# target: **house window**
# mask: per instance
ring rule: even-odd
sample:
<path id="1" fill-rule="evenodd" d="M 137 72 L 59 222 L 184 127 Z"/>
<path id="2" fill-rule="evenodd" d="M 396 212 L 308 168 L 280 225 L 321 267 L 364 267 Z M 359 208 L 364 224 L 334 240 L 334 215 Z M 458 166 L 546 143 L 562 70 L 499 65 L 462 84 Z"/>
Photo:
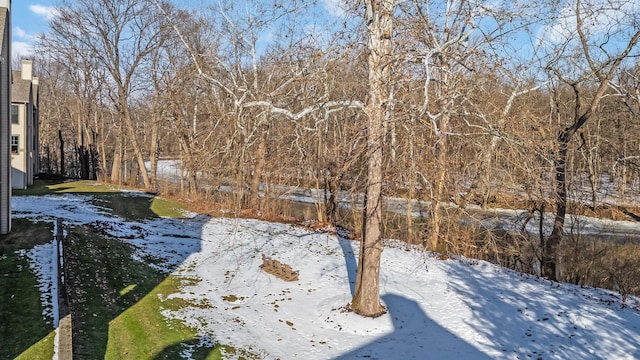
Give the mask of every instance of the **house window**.
<path id="1" fill-rule="evenodd" d="M 14 124 L 19 124 L 19 109 L 18 105 L 11 105 L 11 122 Z"/>
<path id="2" fill-rule="evenodd" d="M 12 135 L 11 138 L 11 152 L 12 154 L 16 154 L 18 153 L 19 145 L 19 136 L 15 135 Z"/>

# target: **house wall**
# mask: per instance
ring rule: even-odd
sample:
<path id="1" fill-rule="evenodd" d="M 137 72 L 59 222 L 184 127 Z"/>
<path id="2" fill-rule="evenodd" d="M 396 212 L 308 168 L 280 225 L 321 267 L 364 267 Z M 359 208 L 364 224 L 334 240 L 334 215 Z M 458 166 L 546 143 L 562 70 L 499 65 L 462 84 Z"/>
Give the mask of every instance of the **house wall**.
<path id="1" fill-rule="evenodd" d="M 11 153 L 11 173 L 12 189 L 26 189 L 28 185 L 28 135 L 26 123 L 27 123 L 27 108 L 26 104 L 19 104 L 13 103 L 12 105 L 18 106 L 18 113 L 19 123 L 17 124 L 11 123 L 11 136 L 18 136 L 19 140 L 18 153 Z"/>
<path id="2" fill-rule="evenodd" d="M 0 0 L 0 12 L 5 15 L 4 28 L 0 27 L 0 37 L 2 41 L 0 48 L 0 56 L 2 60 L 0 63 L 0 234 L 8 234 L 11 230 L 11 175 L 10 138 L 10 112 L 11 58 L 10 45 L 11 25 L 10 0 Z"/>
<path id="3" fill-rule="evenodd" d="M 33 107 L 33 146 L 32 163 L 33 175 L 31 178 L 31 183 L 28 185 L 33 185 L 33 181 L 34 177 L 40 174 L 40 147 L 39 128 L 40 130 L 39 111 L 40 107 L 39 100 L 39 78 L 34 76 L 32 80 L 33 88 L 33 97 L 32 101 Z"/>
<path id="4" fill-rule="evenodd" d="M 11 130 L 12 138 L 19 138 L 19 148 L 17 152 L 12 151 L 12 189 L 25 189 L 29 186 L 33 185 L 35 175 L 38 171 L 38 148 L 39 146 L 37 134 L 38 130 L 38 117 L 36 99 L 38 99 L 38 78 L 33 78 L 33 64 L 31 60 L 21 60 L 21 71 L 13 71 L 12 106 L 18 107 L 18 123 L 11 123 Z"/>
<path id="5" fill-rule="evenodd" d="M 33 128 L 33 102 L 31 97 L 29 102 L 26 107 L 25 118 L 25 125 L 26 131 L 25 135 L 26 141 L 26 161 L 25 165 L 27 186 L 33 185 L 33 151 L 34 147 Z"/>

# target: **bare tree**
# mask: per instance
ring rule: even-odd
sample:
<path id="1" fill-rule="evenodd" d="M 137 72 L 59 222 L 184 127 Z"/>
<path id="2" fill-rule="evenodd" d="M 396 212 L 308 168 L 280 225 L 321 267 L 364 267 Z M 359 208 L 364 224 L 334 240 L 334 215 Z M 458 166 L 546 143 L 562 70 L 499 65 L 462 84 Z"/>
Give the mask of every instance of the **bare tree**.
<path id="1" fill-rule="evenodd" d="M 367 40 L 369 75 L 369 92 L 366 110 L 368 120 L 367 125 L 367 184 L 365 193 L 363 226 L 355 289 L 351 304 L 351 308 L 358 314 L 375 317 L 381 315 L 385 311 L 380 303 L 379 286 L 380 258 L 384 246 L 381 238 L 382 204 L 383 158 L 382 139 L 384 134 L 390 96 L 389 85 L 392 64 L 391 60 L 392 52 L 393 21 L 395 6 L 395 0 L 366 0 L 365 5 L 365 18 L 368 36 Z"/>
<path id="2" fill-rule="evenodd" d="M 608 129 L 615 131 L 607 144 L 610 148 L 609 161 L 608 165 L 612 179 L 617 180 L 617 188 L 621 196 L 625 196 L 628 184 L 636 178 L 640 167 L 640 146 L 638 146 L 638 140 L 627 135 L 636 131 L 640 122 L 640 63 L 636 63 L 619 67 L 621 68 L 615 79 L 610 83 L 616 97 L 621 101 L 624 107 L 622 114 L 615 112 L 610 113 L 615 117 L 611 119 L 613 123 L 613 127 Z"/>
<path id="3" fill-rule="evenodd" d="M 634 9 L 632 2 L 620 0 L 611 2 L 614 6 L 608 6 L 592 1 L 576 0 L 562 9 L 558 24 L 548 32 L 555 42 L 551 47 L 550 57 L 546 69 L 552 78 L 559 83 L 567 86 L 572 90 L 574 107 L 572 117 L 563 123 L 568 125 L 558 132 L 556 153 L 554 160 L 556 188 L 556 213 L 552 232 L 543 247 L 542 266 L 542 275 L 551 279 L 558 279 L 558 248 L 563 236 L 568 203 L 567 178 L 567 158 L 570 144 L 576 134 L 595 114 L 618 68 L 637 46 L 640 39 L 640 26 L 628 12 Z"/>
<path id="4" fill-rule="evenodd" d="M 95 58 L 77 55 L 85 53 L 89 50 L 83 43 L 67 37 L 58 32 L 60 24 L 52 21 L 52 31 L 48 34 L 42 35 L 39 40 L 38 48 L 47 49 L 46 53 L 39 54 L 40 67 L 54 78 L 61 80 L 60 85 L 65 86 L 57 90 L 63 92 L 49 94 L 56 102 L 64 92 L 68 92 L 72 97 L 67 98 L 63 105 L 73 120 L 73 126 L 75 130 L 75 137 L 74 141 L 78 160 L 78 164 L 73 167 L 77 169 L 73 175 L 83 179 L 95 179 L 97 171 L 94 166 L 97 153 L 94 134 L 97 130 L 96 116 L 100 110 L 100 100 L 104 95 L 104 78 L 103 73 Z"/>
<path id="5" fill-rule="evenodd" d="M 403 84 L 398 87 L 410 90 L 411 94 L 399 94 L 397 103 L 404 103 L 401 112 L 413 118 L 405 121 L 414 122 L 406 133 L 412 138 L 420 127 L 426 128 L 420 145 L 412 139 L 407 139 L 410 154 L 422 145 L 430 154 L 423 154 L 429 161 L 416 162 L 414 155 L 404 169 L 412 169 L 407 177 L 412 184 L 417 176 L 430 204 L 428 229 L 425 243 L 430 250 L 441 251 L 445 249 L 443 240 L 446 236 L 441 224 L 448 218 L 444 204 L 464 190 L 458 187 L 466 164 L 477 164 L 476 180 L 471 183 L 485 189 L 490 187 L 488 176 L 499 140 L 503 138 L 501 132 L 508 122 L 511 108 L 515 99 L 538 87 L 521 78 L 529 64 L 513 65 L 522 57 L 506 60 L 504 55 L 513 49 L 508 47 L 510 39 L 526 37 L 529 28 L 539 20 L 530 16 L 536 6 L 532 3 L 493 2 L 490 6 L 474 1 L 404 1 L 399 6 L 398 36 L 401 43 L 396 51 L 402 61 Z M 482 90 L 483 82 L 491 85 L 499 93 L 491 96 Z M 508 80 L 486 81 L 496 74 L 511 76 Z M 486 149 L 481 148 L 485 138 L 491 139 Z M 502 102 L 503 92 L 511 93 Z M 515 86 L 506 86 L 515 79 Z M 495 69 L 495 74 L 489 74 L 490 69 Z M 413 185 L 408 192 L 413 196 Z M 500 106 L 503 110 L 496 110 Z"/>
<path id="6" fill-rule="evenodd" d="M 314 33 L 305 28 L 311 21 L 305 13 L 313 4 L 294 1 L 286 4 L 252 1 L 245 4 L 253 10 L 247 14 L 245 7 L 231 1 L 219 3 L 212 8 L 210 25 L 221 40 L 221 46 L 202 57 L 181 27 L 165 11 L 165 16 L 171 21 L 188 51 L 199 78 L 208 82 L 211 87 L 208 91 L 218 104 L 225 107 L 225 121 L 229 121 L 229 137 L 225 146 L 225 162 L 231 167 L 226 176 L 234 174 L 239 204 L 257 209 L 261 208 L 260 188 L 264 181 L 264 174 L 278 163 L 267 161 L 267 157 L 273 150 L 271 129 L 276 122 L 287 128 L 293 123 L 293 129 L 310 128 L 303 123 L 319 114 L 331 114 L 337 111 L 353 109 L 362 110 L 363 102 L 335 91 L 326 91 L 320 96 L 313 96 L 311 88 L 317 89 L 326 86 L 318 82 L 309 87 L 301 86 L 322 78 L 331 57 L 339 58 L 344 55 L 334 46 L 320 47 Z M 264 37 L 266 32 L 273 40 L 265 44 Z M 213 141 L 213 137 L 206 138 Z"/>
<path id="7" fill-rule="evenodd" d="M 105 83 L 112 86 L 109 96 L 118 112 L 132 148 L 145 188 L 150 189 L 151 185 L 145 164 L 142 148 L 139 143 L 137 128 L 132 110 L 132 102 L 135 97 L 140 95 L 141 90 L 140 83 L 147 78 L 140 70 L 142 65 L 163 39 L 162 34 L 163 28 L 154 6 L 146 0 L 103 0 L 97 1 L 80 0 L 76 1 L 65 1 L 60 8 L 59 15 L 51 19 L 51 32 L 61 42 L 66 41 L 70 44 L 79 44 L 84 57 L 92 58 L 110 77 Z M 87 82 L 93 79 L 82 79 Z"/>

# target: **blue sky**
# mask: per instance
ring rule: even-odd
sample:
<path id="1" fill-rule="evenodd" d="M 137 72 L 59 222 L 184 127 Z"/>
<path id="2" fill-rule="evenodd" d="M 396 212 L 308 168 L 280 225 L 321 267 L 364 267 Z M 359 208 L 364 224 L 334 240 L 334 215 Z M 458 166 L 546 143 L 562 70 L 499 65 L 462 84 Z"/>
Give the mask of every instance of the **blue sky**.
<path id="1" fill-rule="evenodd" d="M 29 47 L 38 33 L 46 32 L 47 28 L 47 17 L 51 15 L 57 0 L 37 0 L 33 1 L 23 0 L 13 0 L 11 5 L 12 25 L 12 52 L 14 56 L 28 55 L 30 52 Z"/>
<path id="2" fill-rule="evenodd" d="M 59 2 L 59 0 L 13 0 L 11 5 L 12 19 L 12 51 L 14 57 L 23 55 L 28 56 L 31 52 L 30 47 L 38 33 L 47 32 L 47 17 L 53 16 L 55 7 Z M 329 14 L 335 16 L 343 15 L 344 11 L 340 8 L 344 0 L 322 0 L 320 2 Z M 214 3 L 216 1 L 208 0 L 183 0 L 176 2 L 186 7 L 195 6 L 201 6 Z"/>

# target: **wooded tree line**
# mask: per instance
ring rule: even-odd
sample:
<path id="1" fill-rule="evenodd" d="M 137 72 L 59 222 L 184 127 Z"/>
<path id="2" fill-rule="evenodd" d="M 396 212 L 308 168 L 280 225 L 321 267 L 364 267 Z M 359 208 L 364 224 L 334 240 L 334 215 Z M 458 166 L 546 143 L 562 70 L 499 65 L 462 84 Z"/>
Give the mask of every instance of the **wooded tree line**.
<path id="1" fill-rule="evenodd" d="M 445 0 L 370 0 L 346 1 L 337 17 L 327 16 L 321 3 L 305 1 L 218 1 L 194 10 L 161 0 L 62 0 L 59 14 L 51 20 L 50 29 L 39 41 L 36 63 L 41 79 L 41 136 L 44 172 L 130 184 L 152 191 L 167 191 L 157 174 L 158 159 L 179 159 L 184 177 L 179 187 L 184 196 L 212 198 L 223 185 L 234 207 L 278 212 L 275 198 L 286 186 L 327 190 L 318 197 L 316 218 L 321 222 L 342 223 L 337 194 L 341 190 L 365 197 L 364 215 L 352 223 L 362 225 L 363 253 L 373 250 L 371 268 L 379 267 L 382 206 L 378 194 L 406 198 L 406 240 L 439 251 L 462 251 L 459 221 L 469 205 L 510 207 L 555 215 L 553 231 L 542 232 L 534 250 L 544 276 L 558 278 L 559 245 L 566 233 L 566 213 L 602 209 L 605 205 L 597 193 L 611 183 L 632 203 L 640 185 L 640 70 L 639 62 L 640 6 L 630 0 L 537 0 L 524 2 Z M 412 210 L 417 201 L 428 202 L 426 228 L 414 231 Z M 369 315 L 382 311 L 379 304 L 354 306 Z"/>

